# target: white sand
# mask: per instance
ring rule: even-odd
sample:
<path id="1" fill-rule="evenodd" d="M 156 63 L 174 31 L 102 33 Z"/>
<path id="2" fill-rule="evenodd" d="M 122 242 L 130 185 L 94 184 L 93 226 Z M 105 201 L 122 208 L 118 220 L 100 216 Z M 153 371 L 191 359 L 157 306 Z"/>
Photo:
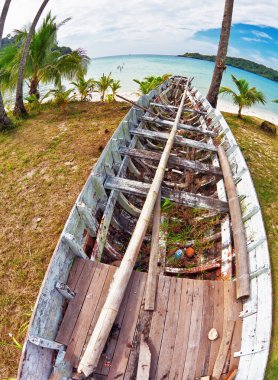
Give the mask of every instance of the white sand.
<path id="1" fill-rule="evenodd" d="M 242 113 L 245 115 L 257 117 L 261 119 L 266 120 L 277 125 L 278 125 L 278 115 L 271 112 L 267 110 L 268 109 L 264 110 L 253 108 L 244 108 Z M 218 102 L 218 104 L 217 108 L 221 111 L 232 113 L 237 113 L 238 109 L 238 107 L 233 105 L 233 104 L 226 102 L 220 99 Z"/>

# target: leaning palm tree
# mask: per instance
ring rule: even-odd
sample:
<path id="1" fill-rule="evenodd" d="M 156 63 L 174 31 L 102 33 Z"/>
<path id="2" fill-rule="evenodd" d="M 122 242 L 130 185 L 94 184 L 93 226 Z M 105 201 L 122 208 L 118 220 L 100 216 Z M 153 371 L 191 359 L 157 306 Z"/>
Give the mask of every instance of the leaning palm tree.
<path id="1" fill-rule="evenodd" d="M 113 83 L 113 79 L 111 77 L 111 72 L 109 75 L 105 75 L 103 74 L 99 80 L 94 82 L 96 85 L 99 93 L 100 93 L 101 100 L 103 103 L 105 99 L 105 95 L 107 91 L 112 84 Z"/>
<path id="2" fill-rule="evenodd" d="M 30 46 L 26 62 L 24 73 L 24 78 L 29 88 L 29 96 L 35 95 L 40 99 L 40 94 L 39 89 L 40 83 L 45 83 L 54 82 L 57 86 L 62 79 L 73 80 L 77 77 L 85 75 L 90 59 L 82 49 L 78 49 L 65 54 L 57 49 L 57 32 L 60 27 L 66 23 L 69 19 L 67 19 L 57 24 L 55 16 L 51 16 L 51 11 L 45 18 L 40 28 L 34 34 Z M 16 30 L 14 43 L 6 46 L 0 53 L 0 79 L 3 90 L 14 90 L 17 84 L 19 63 L 21 58 L 24 45 L 28 34 L 28 30 Z"/>
<path id="3" fill-rule="evenodd" d="M 23 98 L 23 91 L 24 71 L 25 67 L 29 50 L 29 49 L 36 26 L 43 11 L 49 1 L 50 0 L 43 0 L 43 1 L 33 21 L 31 26 L 26 40 L 21 58 L 19 67 L 18 76 L 16 95 L 16 101 L 14 109 L 14 114 L 18 116 L 28 115 L 24 105 Z"/>
<path id="4" fill-rule="evenodd" d="M 239 92 L 237 93 L 228 87 L 221 87 L 219 93 L 231 95 L 233 100 L 234 104 L 238 106 L 238 117 L 242 119 L 242 109 L 245 107 L 249 107 L 257 103 L 266 104 L 266 99 L 265 95 L 254 87 L 250 88 L 248 82 L 244 79 L 237 79 L 235 76 L 231 75 L 232 79 L 236 86 Z"/>
<path id="5" fill-rule="evenodd" d="M 12 127 L 12 123 L 10 119 L 8 117 L 6 113 L 2 96 L 1 89 L 0 87 L 0 130 L 8 129 Z M 4 26 L 5 22 L 9 8 L 11 1 L 12 0 L 6 0 L 3 7 L 0 18 L 0 50 L 1 48 L 2 41 Z"/>
<path id="6" fill-rule="evenodd" d="M 207 95 L 207 99 L 214 108 L 217 106 L 218 94 L 222 79 L 223 73 L 226 68 L 225 63 L 227 53 L 231 27 L 232 20 L 233 8 L 234 0 L 225 0 L 225 5 L 220 38 L 215 64 L 213 75 L 209 90 Z"/>

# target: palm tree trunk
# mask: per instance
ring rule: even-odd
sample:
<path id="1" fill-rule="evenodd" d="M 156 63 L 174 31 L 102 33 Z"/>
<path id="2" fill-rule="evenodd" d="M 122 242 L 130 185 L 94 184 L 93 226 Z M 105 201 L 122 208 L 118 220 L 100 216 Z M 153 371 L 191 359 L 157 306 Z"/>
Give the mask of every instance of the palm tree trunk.
<path id="1" fill-rule="evenodd" d="M 35 95 L 38 99 L 40 98 L 40 94 L 38 89 L 39 83 L 39 81 L 37 77 L 34 77 L 31 79 L 29 91 L 29 95 Z"/>
<path id="2" fill-rule="evenodd" d="M 225 69 L 225 61 L 227 53 L 230 33 L 232 20 L 233 8 L 234 0 L 226 0 L 225 5 L 221 32 L 215 66 L 211 83 L 207 96 L 207 99 L 214 108 L 217 106 L 218 97 L 219 89 L 221 84 L 223 72 Z"/>
<path id="3" fill-rule="evenodd" d="M 44 0 L 39 9 L 34 19 L 27 37 L 21 59 L 19 68 L 16 95 L 16 101 L 14 109 L 14 115 L 18 116 L 22 116 L 27 115 L 27 112 L 24 105 L 23 98 L 23 89 L 24 71 L 31 42 L 36 26 L 43 11 L 49 1 L 50 0 Z"/>
<path id="4" fill-rule="evenodd" d="M 11 121 L 8 117 L 6 113 L 5 109 L 1 92 L 1 88 L 0 90 L 0 130 L 8 129 L 12 127 L 12 125 L 13 125 Z M 0 18 L 0 47 L 1 49 L 4 26 L 7 15 L 11 1 L 12 0 L 6 0 L 3 7 Z"/>
<path id="5" fill-rule="evenodd" d="M 242 118 L 242 113 L 241 115 L 242 110 L 242 106 L 239 106 L 238 113 L 238 118 Z"/>

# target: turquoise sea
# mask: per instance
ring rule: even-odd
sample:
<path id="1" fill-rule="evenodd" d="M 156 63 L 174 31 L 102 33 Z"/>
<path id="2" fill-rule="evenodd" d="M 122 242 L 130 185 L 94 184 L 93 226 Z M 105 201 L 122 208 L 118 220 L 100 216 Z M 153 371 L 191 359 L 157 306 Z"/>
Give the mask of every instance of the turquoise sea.
<path id="1" fill-rule="evenodd" d="M 114 79 L 120 79 L 122 87 L 120 92 L 127 93 L 136 92 L 139 86 L 132 80 L 135 78 L 140 80 L 149 75 L 158 75 L 168 73 L 193 77 L 195 85 L 205 96 L 208 90 L 214 66 L 212 62 L 198 60 L 173 56 L 147 55 L 121 55 L 117 56 L 112 56 L 93 59 L 88 74 L 95 79 L 99 78 L 103 73 L 108 74 L 111 72 Z M 232 67 L 227 67 L 223 77 L 222 86 L 234 87 L 231 79 L 230 74 L 234 75 L 238 78 L 245 78 L 251 85 L 264 92 L 268 101 L 266 105 L 256 105 L 251 108 L 254 112 L 258 111 L 259 114 L 265 113 L 272 114 L 276 119 L 278 116 L 278 105 L 270 101 L 278 98 L 278 83 L 248 72 Z M 221 103 L 231 105 L 231 100 L 226 96 L 220 95 Z"/>

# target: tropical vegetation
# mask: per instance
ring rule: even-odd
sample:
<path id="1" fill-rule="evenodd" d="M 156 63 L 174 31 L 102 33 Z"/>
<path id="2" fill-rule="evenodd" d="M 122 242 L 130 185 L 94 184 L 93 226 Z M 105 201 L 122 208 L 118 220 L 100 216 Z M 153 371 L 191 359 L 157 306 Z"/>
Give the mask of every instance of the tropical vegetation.
<path id="1" fill-rule="evenodd" d="M 76 90 L 77 90 L 81 101 L 87 101 L 93 98 L 91 93 L 93 90 L 95 86 L 95 84 L 94 80 L 90 78 L 86 80 L 84 75 L 83 74 L 79 74 L 81 75 L 78 75 L 77 80 L 73 82 L 70 83 L 73 85 L 74 85 Z"/>
<path id="2" fill-rule="evenodd" d="M 0 130 L 4 130 L 13 128 L 13 123 L 7 115 L 5 108 L 3 99 L 1 91 L 1 85 L 0 88 Z M 5 0 L 1 13 L 0 18 L 0 48 L 1 50 L 3 32 L 5 23 L 11 1 L 12 0 Z"/>
<path id="3" fill-rule="evenodd" d="M 139 90 L 140 94 L 146 94 L 150 91 L 154 89 L 161 84 L 170 77 L 173 75 L 168 73 L 166 74 L 161 75 L 163 76 L 150 76 L 143 78 L 145 79 L 141 81 L 137 79 L 133 79 L 133 81 L 137 83 L 139 86 Z"/>
<path id="4" fill-rule="evenodd" d="M 242 109 L 245 107 L 250 107 L 257 103 L 266 104 L 266 98 L 264 94 L 255 87 L 250 87 L 249 82 L 244 79 L 238 79 L 233 75 L 231 75 L 233 81 L 238 91 L 238 93 L 228 87 L 221 87 L 219 93 L 226 94 L 231 96 L 234 104 L 238 106 L 238 117 L 241 118 L 242 116 Z"/>
<path id="5" fill-rule="evenodd" d="M 276 82 L 278 82 L 278 71 L 276 70 L 246 59 L 235 57 L 226 57 L 225 64 L 234 67 L 250 72 L 251 72 Z M 186 53 L 179 56 L 182 57 L 196 59 L 210 61 L 215 63 L 216 55 L 205 55 L 198 53 Z"/>
<path id="6" fill-rule="evenodd" d="M 35 32 L 36 26 L 45 8 L 49 1 L 50 0 L 43 0 L 35 16 L 28 32 L 25 40 L 22 46 L 23 46 L 21 57 L 19 63 L 18 73 L 17 77 L 16 98 L 15 104 L 13 112 L 15 116 L 21 116 L 19 117 L 25 116 L 28 114 L 26 109 L 24 105 L 23 96 L 23 92 L 24 74 L 31 43 Z"/>
<path id="7" fill-rule="evenodd" d="M 39 87 L 41 83 L 47 83 L 54 82 L 56 85 L 61 84 L 62 79 L 72 79 L 84 76 L 87 70 L 90 60 L 83 50 L 79 49 L 63 55 L 56 47 L 57 30 L 69 20 L 67 19 L 58 24 L 55 17 L 49 13 L 44 20 L 41 27 L 34 34 L 31 42 L 24 73 L 24 77 L 29 88 L 29 95 L 35 95 L 39 98 L 40 96 Z M 15 39 L 14 43 L 6 45 L 0 52 L 0 71 L 1 87 L 3 91 L 14 90 L 17 83 L 19 65 L 23 47 L 28 35 L 28 30 L 24 29 L 15 31 Z"/>
<path id="8" fill-rule="evenodd" d="M 105 100 L 105 96 L 108 90 L 111 86 L 113 82 L 113 80 L 110 73 L 109 75 L 102 74 L 102 75 L 99 80 L 95 81 L 96 86 L 98 91 L 100 95 L 101 101 L 104 102 Z"/>

